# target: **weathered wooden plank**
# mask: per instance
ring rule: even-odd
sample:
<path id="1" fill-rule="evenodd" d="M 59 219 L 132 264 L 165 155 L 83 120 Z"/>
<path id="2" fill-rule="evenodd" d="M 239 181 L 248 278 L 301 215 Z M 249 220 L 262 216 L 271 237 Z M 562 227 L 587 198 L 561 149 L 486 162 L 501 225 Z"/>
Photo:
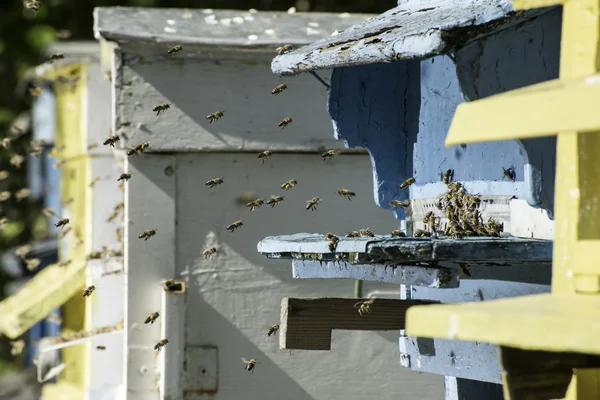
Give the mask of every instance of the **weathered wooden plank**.
<path id="1" fill-rule="evenodd" d="M 421 266 L 387 265 L 357 265 L 341 261 L 330 261 L 326 262 L 307 260 L 293 260 L 292 264 L 293 268 L 293 277 L 299 279 L 348 278 L 353 279 L 429 287 L 430 288 L 455 288 L 459 286 L 459 275 L 446 268 L 440 268 Z"/>
<path id="2" fill-rule="evenodd" d="M 280 75 L 292 75 L 301 72 L 324 68 L 350 66 L 393 61 L 416 58 L 424 58 L 439 54 L 500 29 L 522 22 L 546 10 L 536 10 L 515 13 L 510 0 L 471 0 L 456 2 L 441 0 L 435 0 L 424 4 L 413 2 L 392 9 L 376 17 L 352 27 L 331 37 L 321 40 L 290 53 L 278 56 L 273 60 L 272 67 L 273 72 Z"/>
<path id="3" fill-rule="evenodd" d="M 312 299 L 284 298 L 281 303 L 280 342 L 280 349 L 331 350 L 331 335 L 333 329 L 346 330 L 380 331 L 387 330 L 399 330 L 404 328 L 406 310 L 411 306 L 432 303 L 424 301 L 406 301 L 390 299 L 356 299 L 326 298 Z M 357 304 L 366 301 L 374 301 L 370 306 L 370 312 L 364 312 L 361 316 L 358 312 Z"/>
<path id="4" fill-rule="evenodd" d="M 257 251 L 264 254 L 291 253 L 312 254 L 323 253 L 330 253 L 328 246 L 328 242 L 325 238 L 325 234 L 313 233 L 295 233 L 297 234 L 268 237 L 260 241 L 257 246 Z M 375 240 L 382 240 L 383 236 L 378 235 L 374 238 L 367 237 L 351 238 L 347 238 L 338 233 L 339 241 L 336 248 L 336 252 L 345 253 L 365 253 L 367 250 L 367 244 Z"/>
<path id="5" fill-rule="evenodd" d="M 447 376 L 445 378 L 445 400 L 479 400 L 483 399 L 490 400 L 505 400 L 503 394 L 503 389 L 501 385 L 497 384 Z"/>

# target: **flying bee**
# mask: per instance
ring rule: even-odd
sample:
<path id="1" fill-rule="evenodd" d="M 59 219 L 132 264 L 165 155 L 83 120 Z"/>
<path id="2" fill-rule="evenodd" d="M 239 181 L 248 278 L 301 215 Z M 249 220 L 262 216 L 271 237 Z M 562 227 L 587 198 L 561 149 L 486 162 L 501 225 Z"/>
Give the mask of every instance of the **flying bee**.
<path id="1" fill-rule="evenodd" d="M 139 239 L 143 239 L 142 238 L 146 241 L 157 233 L 157 229 L 150 229 L 148 230 L 144 230 L 138 237 Z"/>
<path id="2" fill-rule="evenodd" d="M 67 234 L 71 231 L 71 227 L 70 226 L 65 229 L 66 230 L 61 231 L 58 235 L 58 239 L 62 239 L 66 237 Z"/>
<path id="3" fill-rule="evenodd" d="M 180 45 L 176 45 L 168 50 L 167 53 L 169 55 L 173 55 L 177 53 L 182 50 L 182 46 Z"/>
<path id="4" fill-rule="evenodd" d="M 410 201 L 408 200 L 403 201 L 399 200 L 391 200 L 390 203 L 389 203 L 392 208 L 406 208 L 410 206 Z"/>
<path id="5" fill-rule="evenodd" d="M 60 53 L 55 53 L 50 56 L 49 62 L 51 63 L 55 61 L 60 59 L 64 59 L 64 54 Z"/>
<path id="6" fill-rule="evenodd" d="M 99 259 L 102 258 L 102 252 L 98 251 L 93 251 L 89 253 L 86 258 L 87 258 L 87 260 Z"/>
<path id="7" fill-rule="evenodd" d="M 374 233 L 369 229 L 371 228 L 367 228 L 365 229 L 360 229 L 359 232 L 360 236 L 367 237 L 375 237 Z"/>
<path id="8" fill-rule="evenodd" d="M 326 160 L 330 160 L 332 157 L 341 153 L 341 151 L 331 149 L 333 150 L 329 150 L 321 154 L 321 156 L 326 162 Z"/>
<path id="9" fill-rule="evenodd" d="M 103 145 L 110 145 L 111 147 L 115 147 L 115 143 L 119 142 L 120 141 L 120 137 L 117 135 L 110 135 L 103 143 Z"/>
<path id="10" fill-rule="evenodd" d="M 34 87 L 29 89 L 29 94 L 33 97 L 38 97 L 41 95 L 42 91 L 43 90 L 39 87 Z"/>
<path id="11" fill-rule="evenodd" d="M 98 350 L 106 350 L 106 346 L 102 345 L 97 345 L 96 348 Z"/>
<path id="12" fill-rule="evenodd" d="M 274 196 L 272 195 L 269 200 L 267 200 L 266 204 L 271 206 L 272 208 L 284 200 L 284 196 Z"/>
<path id="13" fill-rule="evenodd" d="M 155 106 L 152 110 L 152 111 L 157 113 L 157 117 L 160 113 L 165 111 L 168 109 L 170 109 L 170 104 L 166 103 L 165 103 Z"/>
<path id="14" fill-rule="evenodd" d="M 21 354 L 25 346 L 25 341 L 23 340 L 18 340 L 14 341 L 11 341 L 11 355 L 15 356 Z"/>
<path id="15" fill-rule="evenodd" d="M 281 84 L 277 86 L 271 91 L 272 95 L 276 95 L 279 94 L 284 91 L 288 87 L 284 84 Z"/>
<path id="16" fill-rule="evenodd" d="M 354 192 L 350 190 L 346 189 L 339 189 L 338 188 L 337 193 L 339 196 L 347 198 L 349 200 L 353 199 L 351 198 L 355 196 L 356 196 Z"/>
<path id="17" fill-rule="evenodd" d="M 280 55 L 284 54 L 293 50 L 293 46 L 289 44 L 286 44 L 275 49 L 278 53 L 278 55 Z"/>
<path id="18" fill-rule="evenodd" d="M 452 182 L 454 178 L 454 171 L 453 169 L 450 169 L 446 170 L 442 177 L 442 180 L 444 184 L 448 184 Z"/>
<path id="19" fill-rule="evenodd" d="M 260 199 L 257 199 L 248 203 L 247 202 L 247 207 L 251 208 L 250 209 L 250 212 L 255 211 L 253 210 L 257 209 L 264 204 L 264 200 L 259 198 Z"/>
<path id="20" fill-rule="evenodd" d="M 61 218 L 60 220 L 55 223 L 55 227 L 61 227 L 62 230 L 70 221 L 70 219 L 68 218 Z"/>
<path id="21" fill-rule="evenodd" d="M 293 187 L 297 184 L 297 181 L 294 179 L 292 179 L 286 182 L 281 185 L 281 189 L 285 189 L 286 191 Z"/>
<path id="22" fill-rule="evenodd" d="M 20 247 L 15 251 L 15 255 L 16 255 L 22 259 L 24 259 L 26 256 L 32 249 L 31 245 L 24 245 Z"/>
<path id="23" fill-rule="evenodd" d="M 2 228 L 10 222 L 10 220 L 8 218 L 4 217 L 2 218 L 0 218 L 0 228 Z"/>
<path id="24" fill-rule="evenodd" d="M 130 148 L 127 153 L 128 156 L 137 155 L 143 153 L 149 146 L 149 142 L 144 142 L 138 145 L 133 148 Z"/>
<path id="25" fill-rule="evenodd" d="M 399 230 L 392 230 L 391 233 L 391 237 L 406 237 L 406 234 L 403 232 Z"/>
<path id="26" fill-rule="evenodd" d="M 270 338 L 271 335 L 275 335 L 279 329 L 280 325 L 278 324 L 274 324 L 276 325 L 272 325 L 268 330 L 267 334 Z"/>
<path id="27" fill-rule="evenodd" d="M 471 277 L 471 273 L 470 272 L 467 268 L 467 264 L 465 263 L 459 263 L 459 268 L 461 273 L 468 277 Z"/>
<path id="28" fill-rule="evenodd" d="M 176 281 L 172 279 L 169 279 L 161 284 L 162 288 L 167 292 L 176 293 L 184 293 L 185 291 L 185 283 L 183 282 Z"/>
<path id="29" fill-rule="evenodd" d="M 160 351 L 160 349 L 168 344 L 168 340 L 166 338 L 161 340 L 154 346 L 154 350 Z"/>
<path id="30" fill-rule="evenodd" d="M 243 220 L 238 220 L 229 225 L 228 225 L 226 229 L 232 233 L 237 229 L 243 226 Z"/>
<path id="31" fill-rule="evenodd" d="M 203 251 L 203 255 L 205 256 L 205 259 L 207 259 L 211 257 L 211 255 L 215 254 L 217 251 L 217 250 L 214 246 Z"/>
<path id="32" fill-rule="evenodd" d="M 507 169 L 504 169 L 504 167 L 502 167 L 503 171 L 503 176 L 512 181 L 515 181 L 516 179 L 516 173 L 515 168 L 516 167 L 512 166 Z"/>
<path id="33" fill-rule="evenodd" d="M 403 189 L 408 187 L 416 182 L 415 178 L 414 177 L 410 177 L 400 184 L 400 189 Z"/>
<path id="34" fill-rule="evenodd" d="M 88 151 L 92 150 L 98 147 L 98 143 L 92 143 L 88 145 L 87 148 Z"/>
<path id="35" fill-rule="evenodd" d="M 55 169 L 56 169 L 60 168 L 66 164 L 67 162 L 67 160 L 62 160 L 57 162 L 53 165 L 54 170 Z"/>
<path id="36" fill-rule="evenodd" d="M 360 237 L 360 233 L 357 231 L 352 231 L 348 233 L 345 236 L 349 238 L 351 238 Z"/>
<path id="37" fill-rule="evenodd" d="M 65 261 L 61 261 L 58 265 L 62 268 L 62 267 L 66 267 L 70 264 L 71 264 L 72 261 L 70 260 L 63 260 Z"/>
<path id="38" fill-rule="evenodd" d="M 413 236 L 416 237 L 430 237 L 431 235 L 431 233 L 427 231 L 421 229 L 417 229 L 414 233 Z"/>
<path id="39" fill-rule="evenodd" d="M 12 196 L 12 194 L 8 191 L 4 191 L 0 192 L 0 202 L 1 202 L 9 200 Z"/>
<path id="40" fill-rule="evenodd" d="M 93 285 L 89 286 L 83 291 L 83 297 L 87 297 L 91 295 L 95 289 L 95 286 Z"/>
<path id="41" fill-rule="evenodd" d="M 94 187 L 96 183 L 100 181 L 100 179 L 101 178 L 97 177 L 95 178 L 90 182 L 89 187 L 92 188 Z"/>
<path id="42" fill-rule="evenodd" d="M 149 324 L 153 324 L 155 320 L 159 317 L 159 312 L 152 312 L 146 319 L 144 323 L 146 324 L 151 323 Z"/>
<path id="43" fill-rule="evenodd" d="M 1 143 L 2 147 L 7 148 L 9 148 L 11 143 L 11 138 L 7 137 L 5 138 L 3 138 Z"/>
<path id="44" fill-rule="evenodd" d="M 204 184 L 209 187 L 212 188 L 217 185 L 219 185 L 223 183 L 223 178 L 217 177 L 218 178 L 213 178 L 209 180 Z"/>
<path id="45" fill-rule="evenodd" d="M 371 305 L 372 305 L 374 301 L 372 300 L 368 300 L 363 302 L 358 302 L 354 304 L 354 308 L 357 308 L 360 315 L 361 316 L 363 316 L 363 313 L 370 313 L 371 311 Z"/>
<path id="46" fill-rule="evenodd" d="M 29 152 L 29 154 L 37 158 L 38 157 L 42 154 L 43 150 L 43 148 L 39 147 L 33 147 Z"/>
<path id="47" fill-rule="evenodd" d="M 30 271 L 35 271 L 39 266 L 41 262 L 42 261 L 38 258 L 34 258 L 32 259 L 25 259 L 24 261 L 26 265 L 26 268 Z"/>
<path id="48" fill-rule="evenodd" d="M 271 157 L 272 153 L 272 151 L 270 150 L 265 150 L 259 154 L 257 158 L 261 159 L 262 160 L 261 165 L 264 164 L 265 160 L 266 160 Z"/>
<path id="49" fill-rule="evenodd" d="M 116 210 L 112 212 L 107 219 L 106 222 L 109 223 L 115 220 L 119 215 L 119 211 L 117 210 Z"/>
<path id="50" fill-rule="evenodd" d="M 122 173 L 118 179 L 116 180 L 119 181 L 127 181 L 131 178 L 132 174 L 130 173 Z"/>
<path id="51" fill-rule="evenodd" d="M 25 157 L 22 156 L 17 154 L 12 157 L 11 157 L 10 161 L 9 161 L 11 165 L 15 166 L 16 168 L 20 168 L 24 161 L 25 161 Z"/>
<path id="52" fill-rule="evenodd" d="M 285 117 L 283 120 L 278 123 L 278 127 L 281 127 L 283 129 L 288 125 L 292 123 L 292 118 L 290 117 Z"/>
<path id="53" fill-rule="evenodd" d="M 306 202 L 306 210 L 309 210 L 316 211 L 316 207 L 320 202 L 322 199 L 318 197 L 313 197 L 312 199 Z"/>
<path id="54" fill-rule="evenodd" d="M 15 197 L 17 201 L 20 201 L 30 196 L 31 192 L 31 190 L 26 188 L 24 188 L 19 190 L 15 193 Z"/>
<path id="55" fill-rule="evenodd" d="M 251 359 L 249 360 L 245 358 L 242 357 L 242 360 L 245 365 L 245 370 L 252 371 L 253 374 L 257 362 L 255 359 Z"/>
<path id="56" fill-rule="evenodd" d="M 32 1 L 26 1 L 24 2 L 24 6 L 28 9 L 35 10 L 33 11 L 38 11 L 41 5 L 39 1 L 35 0 L 30 0 Z"/>
<path id="57" fill-rule="evenodd" d="M 219 119 L 224 116 L 224 111 L 217 111 L 206 116 L 206 119 L 209 120 L 210 125 Z"/>
<path id="58" fill-rule="evenodd" d="M 11 174 L 7 171 L 5 170 L 1 170 L 3 171 L 0 171 L 0 181 L 7 179 L 10 175 Z"/>

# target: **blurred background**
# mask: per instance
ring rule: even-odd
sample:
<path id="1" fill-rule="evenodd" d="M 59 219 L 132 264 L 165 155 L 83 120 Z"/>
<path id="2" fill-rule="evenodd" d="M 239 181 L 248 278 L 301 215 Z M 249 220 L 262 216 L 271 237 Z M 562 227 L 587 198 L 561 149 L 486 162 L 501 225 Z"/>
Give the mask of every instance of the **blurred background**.
<path id="1" fill-rule="evenodd" d="M 15 258 L 15 250 L 32 243 L 51 242 L 57 235 L 44 212 L 44 196 L 30 196 L 31 174 L 38 174 L 39 166 L 32 167 L 31 162 L 37 159 L 26 156 L 32 153 L 31 114 L 32 103 L 39 94 L 27 83 L 26 74 L 31 68 L 46 61 L 46 49 L 56 41 L 72 41 L 93 40 L 93 8 L 100 6 L 122 6 L 190 8 L 237 9 L 246 10 L 252 8 L 262 11 L 285 11 L 293 7 L 299 12 L 318 12 L 381 13 L 397 5 L 397 0 L 161 0 L 44 0 L 40 2 L 40 8 L 36 11 L 26 8 L 22 0 L 4 0 L 0 6 L 0 129 L 2 140 L 0 159 L 0 300 L 4 299 L 37 272 L 35 266 L 27 265 L 26 257 Z M 0 377 L 20 369 L 29 362 L 26 347 L 21 353 L 16 345 L 3 336 L 0 340 Z M 35 256 L 44 265 L 57 260 L 44 260 L 44 247 L 39 245 L 35 251 Z M 52 154 L 47 150 L 41 152 L 41 158 Z"/>

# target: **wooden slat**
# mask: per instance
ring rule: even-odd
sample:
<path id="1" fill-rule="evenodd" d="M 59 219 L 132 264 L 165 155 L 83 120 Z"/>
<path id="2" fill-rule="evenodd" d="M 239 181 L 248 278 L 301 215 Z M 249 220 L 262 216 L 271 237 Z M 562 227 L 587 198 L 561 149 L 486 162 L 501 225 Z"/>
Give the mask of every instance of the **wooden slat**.
<path id="1" fill-rule="evenodd" d="M 332 329 L 373 331 L 400 330 L 405 328 L 405 315 L 408 308 L 415 305 L 430 304 L 434 302 L 413 300 L 377 299 L 370 305 L 371 312 L 360 315 L 355 307 L 355 303 L 372 300 L 366 299 L 325 298 L 313 299 L 283 298 L 281 305 L 280 338 L 280 349 L 330 350 Z"/>

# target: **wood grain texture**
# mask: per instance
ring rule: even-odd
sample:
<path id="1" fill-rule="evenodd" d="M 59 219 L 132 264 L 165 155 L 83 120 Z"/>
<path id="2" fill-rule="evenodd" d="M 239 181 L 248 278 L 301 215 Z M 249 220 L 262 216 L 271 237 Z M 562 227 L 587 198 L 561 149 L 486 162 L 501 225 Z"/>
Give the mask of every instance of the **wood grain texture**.
<path id="1" fill-rule="evenodd" d="M 354 299 L 332 298 L 309 299 L 291 298 L 283 298 L 281 305 L 280 338 L 280 349 L 331 350 L 331 330 L 350 330 L 373 331 L 399 330 L 404 328 L 406 310 L 411 306 L 423 304 L 428 304 L 432 302 L 388 299 Z M 355 306 L 358 302 L 373 301 L 370 307 L 371 312 L 366 312 L 361 316 Z"/>

